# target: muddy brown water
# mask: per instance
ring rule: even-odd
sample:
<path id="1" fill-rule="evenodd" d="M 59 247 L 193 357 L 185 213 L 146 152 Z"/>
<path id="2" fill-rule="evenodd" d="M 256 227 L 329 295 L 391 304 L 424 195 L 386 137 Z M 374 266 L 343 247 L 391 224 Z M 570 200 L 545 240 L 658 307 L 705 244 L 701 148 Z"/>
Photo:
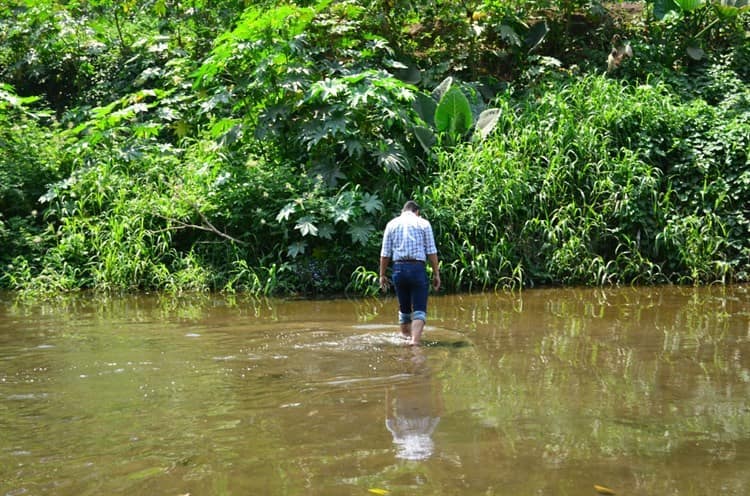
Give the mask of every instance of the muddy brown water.
<path id="1" fill-rule="evenodd" d="M 11 294 L 0 295 L 0 495 L 407 495 L 594 495 L 607 489 L 622 495 L 745 495 L 750 488 L 750 286 L 700 288 L 546 289 L 510 294 L 431 296 L 424 346 L 414 349 L 404 346 L 397 336 L 395 299 L 391 298 L 292 301 L 204 295 L 177 297 L 158 295 L 65 298 L 51 302 L 24 303 Z"/>

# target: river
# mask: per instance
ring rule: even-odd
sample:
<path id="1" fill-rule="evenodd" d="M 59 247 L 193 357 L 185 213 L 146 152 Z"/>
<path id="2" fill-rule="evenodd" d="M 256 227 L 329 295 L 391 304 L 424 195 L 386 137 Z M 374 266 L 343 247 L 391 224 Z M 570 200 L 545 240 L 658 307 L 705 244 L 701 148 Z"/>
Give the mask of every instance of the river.
<path id="1" fill-rule="evenodd" d="M 0 294 L 0 495 L 165 495 L 549 495 L 745 495 L 750 484 L 750 286 L 717 286 L 700 288 L 535 289 L 514 293 L 431 296 L 423 347 L 406 347 L 397 336 L 395 299 L 278 300 L 226 295 L 136 295 L 117 297 L 82 295 L 28 303 L 9 293 Z"/>

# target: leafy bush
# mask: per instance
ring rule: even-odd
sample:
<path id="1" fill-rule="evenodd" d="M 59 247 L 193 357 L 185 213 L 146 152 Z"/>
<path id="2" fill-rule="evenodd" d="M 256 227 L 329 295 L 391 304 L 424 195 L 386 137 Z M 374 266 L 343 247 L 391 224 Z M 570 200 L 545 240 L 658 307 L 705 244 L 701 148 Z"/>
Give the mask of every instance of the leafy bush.
<path id="1" fill-rule="evenodd" d="M 629 88 L 598 76 L 557 82 L 540 94 L 531 93 L 516 102 L 506 93 L 497 105 L 503 110 L 498 132 L 480 147 L 467 146 L 441 156 L 440 175 L 422 198 L 437 214 L 438 231 L 446 267 L 444 279 L 451 285 L 465 289 L 553 283 L 574 284 L 653 283 L 671 281 L 700 283 L 746 277 L 748 214 L 740 205 L 747 205 L 747 148 L 740 137 L 749 135 L 746 110 L 733 118 L 704 104 L 683 104 L 671 98 L 664 85 Z M 714 131 L 729 139 L 720 144 Z"/>
<path id="2" fill-rule="evenodd" d="M 27 259 L 22 265 L 39 266 L 44 252 L 52 243 L 51 233 L 43 219 L 44 207 L 38 200 L 45 191 L 47 184 L 57 181 L 60 177 L 59 163 L 57 158 L 60 140 L 56 136 L 54 127 L 43 125 L 51 120 L 49 113 L 31 108 L 38 99 L 32 97 L 20 98 L 9 85 L 0 85 L 0 163 L 0 248 L 0 286 L 13 284 L 12 280 L 5 276 L 6 272 L 11 273 L 18 269 L 18 262 Z"/>
<path id="3" fill-rule="evenodd" d="M 649 30 L 617 25 L 599 6 L 585 2 L 453 2 L 309 1 L 292 3 L 227 1 L 182 3 L 97 1 L 0 5 L 0 285 L 34 292 L 79 290 L 245 291 L 263 294 L 332 294 L 348 291 L 373 294 L 381 229 L 407 198 L 421 201 L 438 237 L 445 286 L 451 290 L 513 288 L 541 284 L 695 283 L 749 280 L 750 180 L 748 166 L 747 13 L 717 9 L 642 18 Z M 612 32 L 629 37 L 636 54 L 613 73 L 603 75 Z"/>

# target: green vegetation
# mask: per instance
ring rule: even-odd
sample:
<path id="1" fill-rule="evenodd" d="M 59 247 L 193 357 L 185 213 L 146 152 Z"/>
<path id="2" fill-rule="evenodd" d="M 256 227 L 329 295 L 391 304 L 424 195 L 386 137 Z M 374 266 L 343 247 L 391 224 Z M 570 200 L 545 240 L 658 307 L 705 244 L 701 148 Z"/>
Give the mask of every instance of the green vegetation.
<path id="1" fill-rule="evenodd" d="M 239 291 L 262 295 L 373 293 L 381 229 L 408 197 L 419 201 L 435 227 L 448 291 L 518 288 L 547 284 L 583 285 L 734 282 L 750 280 L 750 42 L 750 10 L 745 2 L 664 1 L 623 3 L 473 0 L 468 2 L 379 0 L 265 2 L 234 0 L 156 1 L 8 1 L 0 5 L 0 286 L 33 294 L 77 290 Z M 634 55 L 606 68 L 615 33 L 632 48 Z"/>

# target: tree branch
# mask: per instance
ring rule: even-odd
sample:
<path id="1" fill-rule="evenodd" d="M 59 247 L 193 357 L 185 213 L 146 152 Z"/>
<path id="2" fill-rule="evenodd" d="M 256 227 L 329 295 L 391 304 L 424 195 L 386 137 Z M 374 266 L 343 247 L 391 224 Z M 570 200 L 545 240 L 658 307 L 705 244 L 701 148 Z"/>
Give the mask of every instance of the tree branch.
<path id="1" fill-rule="evenodd" d="M 178 219 L 172 218 L 156 214 L 162 218 L 177 225 L 178 228 L 190 228 L 210 232 L 225 239 L 244 246 L 248 245 L 248 243 L 242 240 L 236 238 L 220 230 L 214 226 L 200 209 L 198 205 L 194 203 L 189 203 L 195 210 L 201 218 L 202 224 L 200 225 L 184 222 Z"/>

